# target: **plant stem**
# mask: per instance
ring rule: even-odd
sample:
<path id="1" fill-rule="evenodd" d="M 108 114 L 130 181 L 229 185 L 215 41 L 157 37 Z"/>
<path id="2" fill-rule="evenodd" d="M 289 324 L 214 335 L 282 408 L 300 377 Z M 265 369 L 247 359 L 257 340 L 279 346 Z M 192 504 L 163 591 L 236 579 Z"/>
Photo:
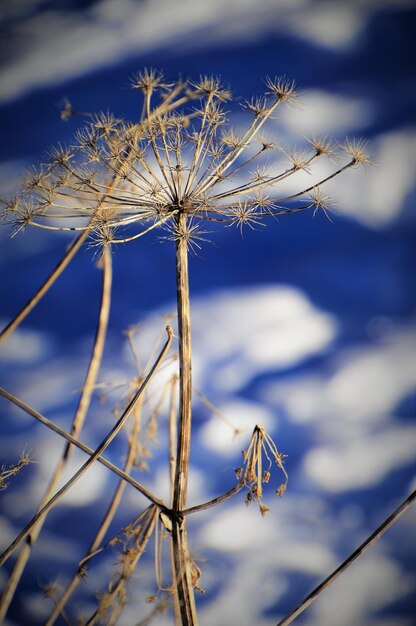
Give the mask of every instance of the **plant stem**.
<path id="1" fill-rule="evenodd" d="M 170 481 L 170 505 L 172 508 L 175 489 L 176 457 L 177 439 L 177 405 L 176 407 L 178 377 L 176 375 L 172 382 L 169 418 L 169 459 Z M 174 622 L 175 626 L 181 626 L 181 619 L 178 596 L 175 592 L 173 602 Z M 173 548 L 173 541 L 170 544 L 170 556 L 172 573 L 175 572 Z M 175 589 L 175 585 L 172 581 L 172 588 Z"/>
<path id="2" fill-rule="evenodd" d="M 157 359 L 141 385 L 119 419 L 111 430 L 98 446 L 90 457 L 53 497 L 39 510 L 23 530 L 3 553 L 0 557 L 0 565 L 3 565 L 21 542 L 32 531 L 38 520 L 42 518 L 49 511 L 82 476 L 96 460 L 97 460 L 123 427 L 125 423 L 137 404 L 151 379 L 169 349 L 172 337 L 172 331 L 169 325 L 167 328 L 168 338 Z"/>
<path id="3" fill-rule="evenodd" d="M 320 593 L 326 588 L 354 562 L 359 557 L 389 529 L 410 507 L 416 499 L 416 490 L 411 493 L 381 525 L 337 568 L 309 594 L 301 602 L 294 610 L 277 624 L 277 626 L 287 626 L 293 622 L 312 602 L 316 600 Z"/>
<path id="4" fill-rule="evenodd" d="M 0 333 L 0 342 L 6 339 L 25 318 L 41 299 L 44 295 L 54 283 L 73 258 L 89 235 L 91 229 L 87 229 L 82 233 L 72 242 L 70 247 L 52 272 L 36 292 L 29 300 L 23 308 Z"/>
<path id="5" fill-rule="evenodd" d="M 178 318 L 179 346 L 179 367 L 180 371 L 179 388 L 180 393 L 178 438 L 176 459 L 175 486 L 173 501 L 173 509 L 179 511 L 185 508 L 187 491 L 190 449 L 191 423 L 192 379 L 191 350 L 191 335 L 190 312 L 188 260 L 187 240 L 181 237 L 177 240 L 176 249 L 177 306 Z M 182 212 L 176 218 L 178 232 L 183 231 L 186 217 Z"/>
<path id="6" fill-rule="evenodd" d="M 97 327 L 89 364 L 85 377 L 82 391 L 72 424 L 72 436 L 77 437 L 81 430 L 89 407 L 94 387 L 100 367 L 105 343 L 111 301 L 112 267 L 111 254 L 109 250 L 105 250 L 102 261 L 102 290 Z M 39 520 L 32 530 L 20 552 L 7 582 L 6 588 L 0 601 L 0 624 L 5 617 L 30 555 L 32 548 L 40 533 L 46 516 Z M 55 470 L 40 504 L 39 509 L 50 499 L 56 490 L 58 483 L 73 450 L 73 446 L 68 442 L 61 458 Z M 84 241 L 78 238 L 67 254 L 58 266 L 61 271 L 74 255 Z M 15 320 L 15 324 L 17 325 L 23 311 Z M 40 289 L 36 294 L 40 298 L 42 294 Z M 33 307 L 36 303 L 33 297 L 31 301 Z M 46 292 L 48 280 L 43 286 Z M 12 333 L 12 325 L 8 326 Z M 31 309 L 24 309 L 27 313 Z"/>
<path id="7" fill-rule="evenodd" d="M 117 511 L 127 483 L 122 479 L 120 479 L 104 517 L 98 530 L 88 549 L 83 561 L 87 559 L 96 552 L 102 543 Z M 61 596 L 56 602 L 56 606 L 46 623 L 45 626 L 52 626 L 63 610 L 82 578 L 82 569 L 79 563 L 77 569 L 70 582 Z M 127 458 L 124 467 L 124 473 L 129 474 L 132 468 L 136 451 L 135 446 L 140 429 L 140 423 L 139 416 L 142 408 L 139 402 L 134 413 L 134 418 L 132 430 L 129 440 Z"/>
<path id="8" fill-rule="evenodd" d="M 179 407 L 178 436 L 174 485 L 172 525 L 172 543 L 174 568 L 173 581 L 179 604 L 180 612 L 183 626 L 197 625 L 197 621 L 186 527 L 186 521 L 180 513 L 185 507 L 186 503 L 189 467 L 191 428 L 192 376 L 191 351 L 191 334 L 189 288 L 188 257 L 187 238 L 179 236 L 176 242 L 176 265 L 177 299 L 179 342 L 179 388 L 180 394 Z M 186 232 L 186 215 L 181 211 L 175 218 L 178 233 Z"/>
<path id="9" fill-rule="evenodd" d="M 182 511 L 182 515 L 186 516 L 203 510 L 206 510 L 221 503 L 222 502 L 238 493 L 245 485 L 245 481 L 240 481 L 236 485 L 226 492 L 209 501 L 189 508 Z"/>
<path id="10" fill-rule="evenodd" d="M 44 425 L 64 438 L 72 444 L 90 456 L 94 455 L 94 450 L 84 444 L 62 429 L 9 392 L 0 387 L 0 397 L 4 397 L 10 401 Z M 99 456 L 96 461 L 102 464 L 137 490 L 160 509 L 163 512 L 168 515 L 172 511 L 167 506 L 143 485 L 137 481 L 128 474 L 102 456 Z"/>

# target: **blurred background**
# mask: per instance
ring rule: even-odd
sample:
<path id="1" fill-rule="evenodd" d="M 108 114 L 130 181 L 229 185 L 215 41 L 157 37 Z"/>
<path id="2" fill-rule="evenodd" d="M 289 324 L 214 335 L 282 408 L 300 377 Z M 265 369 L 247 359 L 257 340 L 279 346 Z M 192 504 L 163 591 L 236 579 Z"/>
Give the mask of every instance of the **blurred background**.
<path id="1" fill-rule="evenodd" d="M 415 193 L 415 114 L 414 43 L 416 4 L 413 0 L 117 0 L 2 0 L 0 7 L 0 196 L 13 193 L 26 169 L 41 161 L 51 144 L 68 143 L 82 120 L 76 116 L 63 123 L 58 113 L 66 97 L 78 112 L 106 111 L 136 121 L 142 102 L 128 87 L 132 74 L 146 66 L 161 68 L 169 79 L 216 74 L 241 101 L 263 91 L 265 76 L 283 75 L 295 80 L 302 92 L 301 107 L 282 109 L 268 129 L 286 148 L 301 145 L 305 134 L 366 138 L 374 167 L 348 171 L 329 188 L 337 203 L 329 221 L 323 213 L 304 213 L 279 218 L 255 230 L 215 229 L 190 264 L 196 387 L 243 433 L 236 439 L 227 424 L 196 399 L 189 506 L 213 497 L 234 485 L 234 471 L 256 423 L 264 424 L 286 456 L 289 488 L 282 500 L 272 496 L 281 479 L 276 475 L 264 500 L 272 511 L 262 519 L 255 505 L 246 509 L 243 494 L 190 520 L 191 549 L 203 572 L 200 583 L 206 594 L 197 597 L 202 626 L 273 626 L 350 553 L 415 487 L 416 454 Z M 68 430 L 95 330 L 101 282 L 93 250 L 86 248 L 79 253 L 53 288 L 0 349 L 1 385 Z M 307 626 L 413 626 L 416 609 L 416 513 L 412 509 L 295 622 Z M 174 248 L 155 233 L 114 251 L 114 283 L 109 335 L 100 382 L 134 378 L 134 362 L 123 331 L 138 323 L 137 347 L 145 359 L 175 304 Z M 42 595 L 42 586 L 56 579 L 64 585 L 91 540 L 94 524 L 105 509 L 113 479 L 104 468 L 95 468 L 48 518 L 7 619 L 8 626 L 38 626 L 50 613 L 53 603 Z M 1 465 L 15 462 L 24 449 L 37 461 L 24 470 L 1 496 L 0 538 L 5 548 L 33 514 L 64 444 L 58 437 L 32 422 L 30 417 L 0 399 Z M 0 318 L 2 327 L 16 314 L 61 257 L 71 238 L 63 234 L 28 229 L 12 238 L 6 223 L 0 230 Z M 154 591 L 151 552 L 131 585 L 132 598 L 119 621 L 120 626 L 133 626 L 150 611 L 143 598 Z M 93 610 L 95 594 L 103 587 L 116 557 L 110 552 L 77 591 L 70 606 L 71 617 Z M 168 492 L 165 424 L 161 424 L 149 471 L 138 478 L 162 497 Z M 94 447 L 114 423 L 110 403 L 95 403 L 81 439 Z M 128 523 L 143 509 L 144 501 L 127 489 L 114 529 Z M 108 457 L 121 464 L 123 442 L 113 445 Z M 75 454 L 70 468 L 75 471 L 83 457 Z M 244 123 L 238 111 L 232 113 L 238 127 Z M 0 584 L 4 587 L 8 564 L 0 574 Z M 169 614 L 155 623 L 172 623 Z"/>

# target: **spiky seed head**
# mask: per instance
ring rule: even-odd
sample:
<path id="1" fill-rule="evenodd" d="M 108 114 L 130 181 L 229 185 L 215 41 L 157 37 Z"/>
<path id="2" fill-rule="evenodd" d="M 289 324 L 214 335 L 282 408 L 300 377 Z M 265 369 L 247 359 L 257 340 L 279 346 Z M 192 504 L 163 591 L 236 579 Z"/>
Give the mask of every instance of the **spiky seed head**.
<path id="1" fill-rule="evenodd" d="M 360 139 L 347 139 L 343 146 L 343 150 L 352 157 L 355 165 L 361 165 L 372 166 L 372 163 L 368 154 L 367 149 L 368 142 L 364 140 Z"/>
<path id="2" fill-rule="evenodd" d="M 309 142 L 316 151 L 316 154 L 326 156 L 331 160 L 335 160 L 336 158 L 335 149 L 333 141 L 331 138 L 324 136 L 314 136 L 308 139 Z"/>
<path id="3" fill-rule="evenodd" d="M 251 100 L 246 100 L 242 105 L 244 109 L 249 111 L 253 113 L 255 118 L 264 117 L 269 112 L 270 108 L 269 104 L 265 96 L 257 96 L 250 99 Z"/>
<path id="4" fill-rule="evenodd" d="M 282 76 L 277 76 L 273 79 L 266 76 L 266 85 L 269 90 L 265 93 L 270 95 L 281 102 L 285 102 L 288 104 L 294 104 L 298 97 L 295 81 L 288 79 Z"/>
<path id="5" fill-rule="evenodd" d="M 61 167 L 66 167 L 69 163 L 74 157 L 74 152 L 72 148 L 66 147 L 60 144 L 57 145 L 57 146 L 50 149 L 48 153 L 49 155 L 49 163 L 50 169 Z"/>
<path id="6" fill-rule="evenodd" d="M 131 81 L 131 88 L 141 90 L 146 95 L 150 94 L 157 89 L 167 90 L 173 85 L 170 83 L 166 83 L 162 72 L 152 68 L 146 68 L 134 75 Z"/>
<path id="7" fill-rule="evenodd" d="M 229 227 L 234 225 L 238 227 L 241 233 L 243 232 L 243 228 L 247 225 L 250 229 L 254 230 L 256 226 L 264 225 L 259 214 L 257 206 L 248 204 L 247 202 L 239 202 L 229 211 Z"/>
<path id="8" fill-rule="evenodd" d="M 296 171 L 302 170 L 308 172 L 310 169 L 308 165 L 309 155 L 303 150 L 292 150 L 287 153 L 288 158 L 291 162 L 294 169 Z"/>
<path id="9" fill-rule="evenodd" d="M 199 81 L 190 81 L 190 85 L 195 89 L 197 95 L 198 95 L 210 98 L 210 99 L 215 98 L 220 101 L 224 102 L 231 99 L 231 92 L 227 89 L 223 87 L 219 78 L 215 76 L 210 76 L 206 75 L 200 77 Z"/>

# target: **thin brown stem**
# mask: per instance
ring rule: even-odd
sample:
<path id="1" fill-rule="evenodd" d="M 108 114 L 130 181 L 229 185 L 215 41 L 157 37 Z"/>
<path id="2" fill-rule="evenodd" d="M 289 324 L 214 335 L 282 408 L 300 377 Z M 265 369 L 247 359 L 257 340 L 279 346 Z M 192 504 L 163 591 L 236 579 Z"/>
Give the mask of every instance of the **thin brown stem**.
<path id="1" fill-rule="evenodd" d="M 308 595 L 301 602 L 290 614 L 278 622 L 277 626 L 287 626 L 291 623 L 316 600 L 320 593 L 336 580 L 335 579 L 339 576 L 359 557 L 367 551 L 369 547 L 375 543 L 410 507 L 416 499 L 416 490 L 411 493 L 379 527 L 338 567 Z"/>
<path id="2" fill-rule="evenodd" d="M 73 421 L 72 428 L 72 434 L 75 438 L 81 430 L 89 407 L 95 382 L 97 378 L 103 354 L 108 323 L 111 299 L 112 269 L 111 254 L 109 250 L 105 250 L 102 261 L 102 273 L 103 277 L 101 297 L 97 327 L 90 360 L 84 382 L 83 388 Z M 40 533 L 46 516 L 39 520 L 32 530 L 19 554 L 15 564 L 12 570 L 0 603 L 0 622 L 4 619 L 29 558 L 32 548 Z M 67 463 L 72 450 L 72 445 L 68 442 L 63 453 L 62 457 L 55 470 L 39 506 L 39 511 L 51 497 L 55 491 L 58 483 Z"/>
<path id="3" fill-rule="evenodd" d="M 14 331 L 41 299 L 65 269 L 90 234 L 90 229 L 87 229 L 75 239 L 66 253 L 56 266 L 52 272 L 26 304 L 23 308 L 9 323 L 0 333 L 0 342 L 4 340 Z"/>
<path id="4" fill-rule="evenodd" d="M 165 355 L 170 345 L 172 337 L 172 331 L 169 325 L 167 328 L 168 338 L 166 343 L 153 366 L 138 390 L 119 419 L 106 437 L 102 441 L 90 457 L 53 497 L 39 510 L 23 530 L 10 545 L 0 557 L 0 565 L 4 564 L 17 547 L 33 529 L 39 519 L 43 517 L 73 486 L 99 457 L 110 444 L 123 427 L 131 413 L 140 399 L 145 389 Z"/>
<path id="5" fill-rule="evenodd" d="M 176 405 L 177 383 L 177 376 L 172 382 L 171 395 L 169 413 L 169 459 L 170 481 L 170 506 L 172 506 L 174 495 L 176 464 L 177 432 L 177 412 Z M 178 596 L 174 593 L 173 605 L 175 626 L 181 626 L 181 619 Z M 172 572 L 175 572 L 173 548 L 173 543 L 171 540 L 170 545 L 170 555 Z M 175 588 L 174 583 L 171 588 Z"/>
<path id="6" fill-rule="evenodd" d="M 117 511 L 127 483 L 121 479 L 117 486 L 98 530 L 88 549 L 86 554 L 82 561 L 88 560 L 99 548 Z M 83 569 L 80 563 L 72 579 L 61 596 L 56 602 L 56 607 L 44 626 L 52 626 L 55 622 L 61 612 L 67 604 L 70 598 L 77 587 L 83 576 Z M 140 429 L 140 422 L 141 402 L 136 407 L 132 429 L 129 439 L 128 452 L 124 467 L 124 473 L 129 474 L 132 468 L 136 452 L 136 442 Z"/>
<path id="7" fill-rule="evenodd" d="M 176 460 L 175 485 L 173 504 L 173 509 L 179 511 L 185 508 L 187 490 L 190 449 L 191 425 L 192 379 L 191 348 L 191 334 L 188 259 L 187 238 L 179 236 L 176 245 L 176 263 L 178 324 L 179 340 L 179 365 L 180 371 L 179 388 L 180 394 L 178 440 Z M 175 216 L 178 233 L 186 232 L 186 216 L 183 212 Z"/>
<path id="8" fill-rule="evenodd" d="M 121 590 L 125 585 L 128 579 L 134 571 L 139 560 L 145 551 L 149 540 L 152 535 L 158 519 L 158 509 L 151 504 L 141 515 L 142 521 L 142 526 L 135 546 L 126 557 L 126 562 L 122 565 L 122 570 L 116 581 L 111 584 L 111 588 L 108 592 L 107 596 L 108 606 L 111 606 L 118 596 Z M 103 607 L 99 606 L 85 623 L 85 626 L 93 626 L 98 620 L 103 618 Z"/>
<path id="9" fill-rule="evenodd" d="M 229 490 L 223 494 L 211 500 L 201 504 L 182 510 L 181 513 L 184 517 L 185 516 L 204 510 L 206 510 L 221 503 L 239 492 L 244 486 L 244 482 L 240 482 Z"/>
<path id="10" fill-rule="evenodd" d="M 177 378 L 175 374 L 171 384 L 171 392 L 169 412 L 169 459 L 170 481 L 170 500 L 171 506 L 173 505 L 176 464 L 177 431 L 176 429 L 177 423 L 176 421 L 177 417 L 176 401 L 177 385 Z"/>
<path id="11" fill-rule="evenodd" d="M 17 406 L 49 428 L 64 438 L 69 442 L 90 456 L 94 453 L 94 450 L 75 438 L 29 406 L 4 389 L 0 388 L 0 395 L 12 402 Z M 131 485 L 149 500 L 160 508 L 163 512 L 170 513 L 170 509 L 164 505 L 164 503 L 155 496 L 144 486 L 104 457 L 100 456 L 96 460 L 109 469 L 118 476 Z"/>
<path id="12" fill-rule="evenodd" d="M 178 600 L 182 622 L 182 626 L 189 626 L 197 624 L 197 620 L 190 564 L 190 560 L 187 537 L 186 522 L 180 514 L 181 510 L 185 508 L 186 503 L 189 467 L 191 432 L 192 372 L 191 355 L 191 334 L 189 288 L 188 257 L 187 241 L 185 237 L 178 237 L 176 244 L 177 309 L 178 313 L 179 347 L 179 366 L 180 370 L 179 385 L 180 398 L 179 405 L 178 436 L 173 500 L 172 531 L 172 543 L 174 567 L 173 580 Z M 185 213 L 179 213 L 176 218 L 178 233 L 186 232 L 186 217 Z"/>

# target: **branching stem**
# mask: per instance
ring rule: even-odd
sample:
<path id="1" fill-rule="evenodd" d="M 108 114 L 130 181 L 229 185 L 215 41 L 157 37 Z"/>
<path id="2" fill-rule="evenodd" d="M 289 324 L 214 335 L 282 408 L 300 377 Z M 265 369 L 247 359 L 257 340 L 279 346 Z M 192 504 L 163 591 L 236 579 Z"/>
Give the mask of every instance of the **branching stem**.
<path id="1" fill-rule="evenodd" d="M 23 530 L 10 545 L 0 557 L 0 566 L 4 564 L 17 547 L 33 529 L 39 519 L 43 518 L 46 513 L 59 501 L 101 455 L 120 431 L 138 402 L 160 363 L 164 357 L 170 345 L 172 337 L 172 331 L 169 325 L 167 328 L 168 338 L 166 343 L 153 366 L 131 401 L 108 435 L 102 441 L 90 457 L 71 478 L 35 515 Z"/>

